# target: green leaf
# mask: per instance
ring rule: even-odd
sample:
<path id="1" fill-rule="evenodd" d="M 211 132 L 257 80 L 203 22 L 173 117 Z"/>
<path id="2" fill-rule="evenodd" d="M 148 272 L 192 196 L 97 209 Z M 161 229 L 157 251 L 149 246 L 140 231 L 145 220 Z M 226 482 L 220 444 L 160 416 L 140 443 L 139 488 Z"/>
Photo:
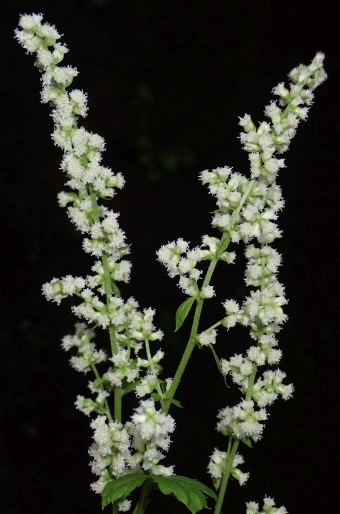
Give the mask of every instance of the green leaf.
<path id="1" fill-rule="evenodd" d="M 199 511 L 207 507 L 206 499 L 205 495 L 210 496 L 216 500 L 217 498 L 216 494 L 209 488 L 203 484 L 195 480 L 183 476 L 175 475 L 167 477 L 151 475 L 154 481 L 158 486 L 161 492 L 166 495 L 173 494 L 180 501 L 185 504 L 192 514 L 195 514 Z"/>
<path id="2" fill-rule="evenodd" d="M 230 242 L 230 238 L 228 233 L 224 233 L 221 239 L 220 245 L 218 249 L 217 256 L 218 259 L 222 253 L 226 250 Z"/>
<path id="3" fill-rule="evenodd" d="M 242 438 L 241 441 L 247 446 L 251 448 L 253 448 L 251 440 L 249 437 L 245 437 L 247 438 Z"/>
<path id="4" fill-rule="evenodd" d="M 173 398 L 174 399 L 170 399 L 170 397 L 165 396 L 163 399 L 164 402 L 167 402 L 170 400 L 170 402 L 170 404 L 173 404 L 179 408 L 183 408 L 183 407 L 179 401 Z"/>
<path id="5" fill-rule="evenodd" d="M 217 366 L 219 371 L 221 374 L 224 380 L 225 385 L 229 388 L 228 384 L 227 384 L 225 375 L 223 373 L 220 361 L 212 345 L 210 344 L 208 345 L 212 352 Z"/>
<path id="6" fill-rule="evenodd" d="M 193 304 L 196 299 L 195 297 L 189 297 L 179 306 L 176 312 L 176 327 L 175 331 L 176 331 L 181 327 L 189 313 L 191 308 Z"/>
<path id="7" fill-rule="evenodd" d="M 172 405 L 173 403 L 176 407 L 180 408 L 183 408 L 181 404 L 178 400 L 174 399 L 172 399 L 171 402 Z"/>
<path id="8" fill-rule="evenodd" d="M 152 393 L 151 396 L 151 398 L 155 400 L 156 401 L 160 401 L 162 399 L 160 395 L 157 393 Z"/>
<path id="9" fill-rule="evenodd" d="M 107 483 L 102 493 L 102 510 L 106 506 L 116 501 L 132 492 L 136 488 L 141 486 L 145 481 L 145 480 L 150 479 L 150 476 L 145 474 L 139 473 L 131 473 L 133 474 L 128 474 Z"/>
<path id="10" fill-rule="evenodd" d="M 152 393 L 151 396 L 152 399 L 156 401 L 167 401 L 170 399 L 166 396 L 162 398 L 158 393 Z M 170 402 L 170 404 L 174 404 L 176 406 L 180 408 L 183 408 L 179 401 L 175 399 L 172 399 Z"/>

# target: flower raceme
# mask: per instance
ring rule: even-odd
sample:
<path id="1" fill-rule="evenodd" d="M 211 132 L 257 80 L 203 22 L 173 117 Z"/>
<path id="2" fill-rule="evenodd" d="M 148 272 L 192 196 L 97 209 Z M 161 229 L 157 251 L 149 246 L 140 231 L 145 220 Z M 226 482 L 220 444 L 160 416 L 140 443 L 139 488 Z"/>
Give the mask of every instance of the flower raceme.
<path id="1" fill-rule="evenodd" d="M 278 269 L 281 264 L 281 255 L 270 246 L 282 233 L 276 223 L 278 213 L 284 206 L 281 189 L 276 183 L 278 171 L 285 167 L 284 159 L 276 157 L 286 151 L 300 121 L 306 119 L 313 97 L 313 90 L 327 78 L 323 68 L 324 54 L 318 52 L 309 66 L 300 65 L 289 73 L 291 82 L 288 90 L 281 82 L 272 92 L 279 97 L 279 106 L 274 100 L 265 109 L 265 115 L 271 122 L 261 122 L 257 129 L 248 113 L 238 122 L 243 129 L 240 135 L 240 140 L 245 151 L 249 152 L 250 170 L 250 179 L 228 167 L 220 167 L 211 171 L 205 170 L 200 175 L 202 183 L 207 185 L 211 194 L 216 197 L 217 207 L 212 219 L 212 226 L 221 232 L 221 238 L 204 236 L 200 247 L 190 249 L 189 243 L 181 239 L 163 246 L 158 252 L 158 258 L 166 267 L 171 278 L 179 276 L 179 285 L 184 293 L 199 300 L 211 298 L 214 293 L 206 278 L 200 288 L 199 281 L 203 273 L 198 266 L 201 260 L 210 260 L 213 266 L 219 259 L 229 264 L 235 261 L 235 253 L 226 251 L 230 242 L 236 243 L 243 241 L 246 246 L 245 255 L 248 261 L 245 274 L 245 285 L 253 288 L 241 307 L 235 300 L 227 300 L 222 304 L 225 310 L 225 317 L 197 336 L 198 343 L 202 346 L 210 346 L 215 344 L 217 337 L 216 326 L 221 325 L 228 329 L 238 324 L 249 327 L 251 337 L 257 344 L 249 348 L 246 356 L 240 355 L 220 360 L 220 370 L 225 377 L 230 374 L 233 382 L 237 384 L 244 398 L 237 406 L 223 408 L 218 415 L 217 431 L 234 440 L 236 449 L 239 440 L 258 440 L 262 437 L 263 423 L 268 417 L 265 407 L 272 404 L 279 396 L 286 400 L 291 397 L 294 389 L 292 384 L 285 385 L 281 382 L 287 375 L 280 370 L 265 370 L 256 381 L 256 373 L 261 366 L 274 366 L 280 361 L 282 355 L 276 337 L 287 317 L 282 308 L 287 302 L 283 285 L 277 279 Z M 211 457 L 208 469 L 218 489 L 223 474 L 228 468 L 227 459 L 232 459 L 228 472 L 233 476 L 236 456 L 216 449 Z M 249 474 L 239 474 L 239 483 L 244 483 Z M 287 512 L 283 508 L 268 510 L 268 512 Z M 264 512 L 269 503 L 265 501 Z M 261 408 L 257 411 L 256 404 Z"/>
<path id="2" fill-rule="evenodd" d="M 73 313 L 90 324 L 104 328 L 113 327 L 114 333 L 110 340 L 113 354 L 110 359 L 103 350 L 97 350 L 94 340 L 95 333 L 84 323 L 77 323 L 75 335 L 63 337 L 62 346 L 66 352 L 74 348 L 78 354 L 70 358 L 71 367 L 83 373 L 94 372 L 96 379 L 88 384 L 94 399 L 78 395 L 75 406 L 87 415 L 95 413 L 99 416 L 90 424 L 94 431 L 94 443 L 91 447 L 92 471 L 100 477 L 91 487 L 96 492 L 101 494 L 107 482 L 114 478 L 134 471 L 143 470 L 166 476 L 173 474 L 173 466 L 167 467 L 159 464 L 170 445 L 169 434 L 174 431 L 175 423 L 171 416 L 158 411 L 153 400 L 142 400 L 130 422 L 123 424 L 118 420 L 113 421 L 108 402 L 108 398 L 113 388 L 125 388 L 132 384 L 140 398 L 151 394 L 155 391 L 163 395 L 158 375 L 161 370 L 160 362 L 164 354 L 159 349 L 153 356 L 148 343 L 161 340 L 164 334 L 153 326 L 155 311 L 151 309 L 138 310 L 138 303 L 132 298 L 123 301 L 116 282 L 129 282 L 131 263 L 124 258 L 130 253 L 123 230 L 119 227 L 118 215 L 99 203 L 99 199 L 111 199 L 117 190 L 124 186 L 124 179 L 121 173 L 114 174 L 111 170 L 101 165 L 102 153 L 105 148 L 105 139 L 78 126 L 78 119 L 87 114 L 87 94 L 78 90 L 66 91 L 79 72 L 74 68 L 58 66 L 68 51 L 66 46 L 58 43 L 60 36 L 56 29 L 42 20 L 43 15 L 21 15 L 16 37 L 27 52 L 36 54 L 36 65 L 42 74 L 41 102 L 51 104 L 54 124 L 53 141 L 64 153 L 60 169 L 66 174 L 68 190 L 58 194 L 59 205 L 67 208 L 67 214 L 77 230 L 86 236 L 83 242 L 84 251 L 95 257 L 92 273 L 85 278 L 68 276 L 43 285 L 43 292 L 47 299 L 60 304 L 62 299 L 72 296 L 79 297 L 80 303 L 72 307 Z M 105 362 L 112 364 L 102 376 L 98 373 L 97 366 Z M 119 505 L 119 510 L 127 511 L 130 505 L 125 498 Z M 143 346 L 147 348 L 145 357 L 140 356 Z"/>
<path id="3" fill-rule="evenodd" d="M 281 155 L 287 150 L 301 120 L 306 120 L 316 87 L 326 79 L 323 63 L 324 55 L 319 52 L 308 66 L 300 65 L 290 72 L 288 88 L 282 82 L 271 91 L 277 97 L 263 110 L 267 120 L 256 126 L 247 113 L 240 120 L 240 142 L 249 156 L 251 176 L 247 177 L 227 166 L 201 172 L 200 179 L 216 199 L 217 209 L 212 216 L 212 228 L 221 235 L 204 235 L 200 246 L 193 248 L 181 238 L 162 246 L 157 253 L 157 258 L 166 268 L 171 278 L 179 277 L 179 286 L 187 298 L 179 308 L 179 327 L 196 304 L 191 334 L 180 365 L 173 378 L 160 379 L 163 350 L 151 351 L 151 344 L 163 339 L 163 333 L 154 326 L 155 311 L 151 308 L 140 310 L 135 298 L 123 299 L 117 283 L 130 281 L 131 264 L 127 257 L 131 251 L 118 221 L 119 215 L 106 207 L 103 201 L 112 199 L 125 182 L 124 177 L 101 165 L 105 142 L 101 136 L 88 132 L 77 122 L 87 114 L 87 94 L 79 90 L 67 90 L 78 73 L 76 68 L 59 65 L 69 49 L 58 42 L 60 36 L 55 27 L 43 22 L 42 14 L 22 15 L 14 35 L 28 53 L 34 53 L 42 84 L 41 102 L 51 104 L 54 127 L 52 139 L 63 152 L 61 167 L 69 190 L 58 193 L 58 200 L 77 230 L 84 234 L 83 249 L 96 259 L 87 277 L 54 278 L 42 288 L 46 298 L 59 304 L 63 298 L 75 297 L 80 300 L 71 310 L 82 321 L 75 324 L 75 334 L 63 337 L 62 349 L 76 352 L 70 359 L 71 367 L 83 373 L 93 372 L 95 379 L 87 383 L 92 397 L 77 396 L 75 406 L 87 416 L 97 415 L 91 422 L 94 441 L 89 450 L 92 471 L 98 478 L 90 487 L 99 494 L 128 475 L 139 481 L 142 474 L 171 478 L 175 467 L 160 464 L 169 447 L 176 423 L 168 411 L 194 346 L 205 347 L 213 350 L 220 374 L 237 385 L 243 397 L 236 406 L 222 408 L 218 414 L 217 431 L 228 438 L 227 451 L 215 449 L 211 456 L 208 471 L 218 492 L 215 514 L 220 514 L 229 475 L 243 485 L 250 475 L 238 469 L 245 459 L 237 452 L 239 442 L 259 441 L 269 412 L 265 409 L 281 396 L 285 401 L 293 395 L 293 384 L 283 384 L 286 374 L 279 369 L 271 369 L 281 361 L 282 354 L 276 337 L 287 317 L 283 309 L 287 303 L 284 287 L 277 278 L 282 256 L 270 245 L 283 234 L 277 224 L 278 214 L 284 205 L 281 189 L 276 182 L 279 170 L 286 166 Z M 203 302 L 216 295 L 210 282 L 216 263 L 234 264 L 237 255 L 228 245 L 244 242 L 246 259 L 245 282 L 250 291 L 241 305 L 231 298 L 222 301 L 221 318 L 205 330 L 198 330 Z M 248 328 L 253 344 L 246 353 L 218 359 L 214 349 L 218 340 L 217 327 L 229 329 L 238 324 Z M 273 499 L 265 497 L 262 513 L 255 502 L 246 503 L 247 514 L 286 514 L 285 507 L 276 508 Z M 123 422 L 121 413 L 122 397 L 132 391 L 140 401 L 129 421 Z M 108 330 L 112 356 L 95 345 L 95 327 Z M 125 489 L 120 496 L 112 499 L 114 511 L 128 512 L 132 504 L 128 494 L 134 489 Z M 194 513 L 206 506 L 203 492 L 214 497 L 216 493 L 203 486 L 197 494 L 197 481 L 190 481 L 200 506 Z M 134 512 L 144 513 L 147 497 L 143 496 Z M 210 261 L 208 270 L 204 276 L 202 261 Z M 110 395 L 114 395 L 114 414 L 109 405 Z M 97 367 L 108 366 L 102 374 Z"/>

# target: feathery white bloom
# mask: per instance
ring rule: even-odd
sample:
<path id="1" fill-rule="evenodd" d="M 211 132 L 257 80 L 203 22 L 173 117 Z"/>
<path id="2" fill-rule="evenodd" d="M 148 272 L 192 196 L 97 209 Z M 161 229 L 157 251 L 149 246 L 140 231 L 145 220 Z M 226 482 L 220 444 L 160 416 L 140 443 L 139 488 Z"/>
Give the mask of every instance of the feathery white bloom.
<path id="1" fill-rule="evenodd" d="M 214 329 L 203 332 L 197 336 L 197 339 L 199 343 L 203 346 L 214 345 L 216 341 L 217 331 Z"/>
<path id="2" fill-rule="evenodd" d="M 154 439 L 163 438 L 168 436 L 168 434 L 173 432 L 175 428 L 175 423 L 173 419 L 169 414 L 165 414 L 156 410 L 154 400 L 146 400 L 140 402 L 140 406 L 135 410 L 135 414 L 131 417 L 132 421 L 135 425 L 138 432 L 145 441 L 150 441 Z"/>
<path id="3" fill-rule="evenodd" d="M 214 483 L 215 487 L 218 489 L 223 475 L 226 468 L 227 462 L 228 452 L 221 452 L 216 447 L 213 453 L 210 458 L 210 461 L 208 467 L 208 473 L 212 476 Z M 237 453 L 234 458 L 231 473 L 232 477 L 238 480 L 241 487 L 246 482 L 249 477 L 249 473 L 244 473 L 237 467 L 245 462 L 241 455 Z"/>
<path id="4" fill-rule="evenodd" d="M 246 503 L 247 511 L 246 509 L 246 514 L 289 514 L 283 505 L 279 508 L 275 507 L 275 503 L 273 499 L 268 497 L 265 497 L 263 501 L 263 511 L 259 511 L 259 504 L 255 502 L 248 502 Z"/>

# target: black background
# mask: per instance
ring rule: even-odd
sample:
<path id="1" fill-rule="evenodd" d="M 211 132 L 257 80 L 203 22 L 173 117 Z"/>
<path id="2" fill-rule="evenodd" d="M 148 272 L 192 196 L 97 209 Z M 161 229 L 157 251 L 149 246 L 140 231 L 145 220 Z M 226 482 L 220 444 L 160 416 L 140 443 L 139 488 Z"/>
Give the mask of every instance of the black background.
<path id="1" fill-rule="evenodd" d="M 123 173 L 128 183 L 111 203 L 132 246 L 133 277 L 123 294 L 136 296 L 142 307 L 157 307 L 156 324 L 169 334 L 160 345 L 166 353 L 165 376 L 172 376 L 184 347 L 187 328 L 173 335 L 175 309 L 185 298 L 154 257 L 161 244 L 182 236 L 196 246 L 204 233 L 212 234 L 209 212 L 215 209 L 214 200 L 197 179 L 200 170 L 228 165 L 245 174 L 249 168 L 247 155 L 240 148 L 238 118 L 248 112 L 256 123 L 263 120 L 263 109 L 271 99 L 270 92 L 298 63 L 309 63 L 317 51 L 324 51 L 328 80 L 319 88 L 307 122 L 301 124 L 285 158 L 287 167 L 279 173 L 286 205 L 279 222 L 285 236 L 275 244 L 284 257 L 279 279 L 286 287 L 289 321 L 278 337 L 284 356 L 280 365 L 296 388 L 293 400 L 273 404 L 262 440 L 251 449 L 239 449 L 246 459 L 242 469 L 251 473 L 248 483 L 241 488 L 234 480 L 228 489 L 224 513 L 245 513 L 245 501 L 261 501 L 265 494 L 275 497 L 278 506 L 284 504 L 290 513 L 336 512 L 337 501 L 338 359 L 337 280 L 338 237 L 339 57 L 338 20 L 329 2 L 322 2 L 314 12 L 308 2 L 236 1 L 157 1 L 61 0 L 57 2 L 12 0 L 1 4 L 1 257 L 1 404 L 0 511 L 6 514 L 100 513 L 100 498 L 88 490 L 92 477 L 87 452 L 92 437 L 88 419 L 72 405 L 77 394 L 86 394 L 87 378 L 70 369 L 67 356 L 60 348 L 60 338 L 74 329 L 68 301 L 58 307 L 45 301 L 40 292 L 42 283 L 67 274 L 86 275 L 93 261 L 81 251 L 81 239 L 57 204 L 56 195 L 64 186 L 59 168 L 61 154 L 49 138 L 52 128 L 49 107 L 39 104 L 40 79 L 32 60 L 12 37 L 20 14 L 44 12 L 46 21 L 57 26 L 70 50 L 64 63 L 78 67 L 80 75 L 73 84 L 89 93 L 89 114 L 83 125 L 105 137 L 107 146 L 103 164 Z M 226 440 L 215 432 L 217 410 L 240 401 L 236 390 L 225 389 L 208 350 L 195 351 L 177 395 L 185 409 L 172 411 L 178 423 L 166 464 L 176 463 L 176 472 L 211 484 L 206 471 L 209 456 L 216 445 L 222 450 Z M 219 298 L 207 304 L 204 327 L 222 317 L 220 302 L 227 298 L 243 299 L 247 292 L 243 284 L 244 258 L 238 246 L 239 266 L 218 269 L 214 282 Z M 225 358 L 249 346 L 248 332 L 239 328 L 222 333 L 216 351 Z M 155 498 L 148 512 L 180 513 L 186 510 L 174 501 Z M 124 414 L 128 418 L 135 403 L 132 399 Z"/>

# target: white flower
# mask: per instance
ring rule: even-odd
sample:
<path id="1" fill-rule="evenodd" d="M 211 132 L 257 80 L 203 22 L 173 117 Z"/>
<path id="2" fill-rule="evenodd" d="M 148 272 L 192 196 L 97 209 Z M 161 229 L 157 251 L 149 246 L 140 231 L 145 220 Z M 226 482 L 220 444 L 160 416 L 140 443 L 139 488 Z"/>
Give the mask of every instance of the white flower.
<path id="1" fill-rule="evenodd" d="M 216 447 L 213 453 L 210 458 L 210 461 L 208 467 L 208 471 L 214 480 L 214 483 L 218 486 L 225 470 L 226 469 L 228 453 L 226 452 L 221 452 Z M 237 467 L 245 461 L 241 455 L 237 453 L 234 458 L 232 466 L 231 474 L 234 478 L 238 480 L 240 485 L 244 485 L 247 480 L 249 476 L 249 473 L 244 473 Z"/>
<path id="2" fill-rule="evenodd" d="M 214 328 L 213 330 L 209 330 L 202 333 L 197 336 L 198 341 L 202 346 L 206 346 L 215 344 L 216 340 L 217 332 Z"/>
<path id="3" fill-rule="evenodd" d="M 139 397 L 143 397 L 149 394 L 149 395 L 156 389 L 158 381 L 157 376 L 156 376 L 152 374 L 148 373 L 141 381 L 137 386 L 135 390 L 136 396 Z"/>
<path id="4" fill-rule="evenodd" d="M 179 280 L 179 285 L 183 292 L 189 296 L 195 297 L 199 294 L 196 282 L 194 280 L 184 276 L 181 276 Z"/>
<path id="5" fill-rule="evenodd" d="M 173 432 L 175 428 L 175 423 L 173 419 L 169 414 L 165 414 L 156 410 L 155 405 L 153 400 L 140 401 L 140 406 L 135 410 L 135 414 L 131 417 L 132 421 L 136 426 L 137 431 L 145 441 L 149 441 L 155 438 L 155 439 L 167 437 L 169 433 Z"/>
<path id="6" fill-rule="evenodd" d="M 122 381 L 125 377 L 128 383 L 132 382 L 138 377 L 139 371 L 138 367 L 136 367 L 134 361 L 130 357 L 128 350 L 124 349 L 120 349 L 118 353 L 112 356 L 110 359 L 115 365 L 114 371 L 109 370 L 105 375 L 109 382 L 116 387 L 120 387 L 122 385 Z"/>
<path id="7" fill-rule="evenodd" d="M 90 416 L 90 415 L 96 408 L 95 402 L 92 401 L 94 400 L 84 398 L 83 396 L 79 395 L 77 395 L 77 400 L 76 398 L 75 404 L 76 408 L 85 414 L 85 415 Z"/>
<path id="8" fill-rule="evenodd" d="M 254 403 L 252 400 L 244 401 L 232 408 L 227 407 L 219 412 L 218 417 L 220 420 L 217 425 L 217 430 L 225 435 L 233 435 L 240 439 L 247 437 L 251 437 L 254 441 L 258 441 L 261 437 L 263 429 L 263 425 L 259 422 L 267 419 L 267 414 L 264 408 L 257 411 L 254 410 Z"/>
<path id="9" fill-rule="evenodd" d="M 106 423 L 106 416 L 98 416 L 91 422 L 90 426 L 94 429 L 94 433 L 93 438 L 95 442 L 98 446 L 96 448 L 99 454 L 104 457 L 111 453 L 111 444 L 110 431 L 109 427 Z"/>
<path id="10" fill-rule="evenodd" d="M 204 299 L 208 299 L 213 297 L 215 294 L 214 287 L 210 285 L 208 286 L 202 287 L 201 291 L 200 292 L 200 297 Z"/>
<path id="11" fill-rule="evenodd" d="M 23 29 L 27 31 L 31 31 L 35 28 L 37 29 L 40 25 L 41 22 L 43 18 L 43 14 L 34 14 L 30 15 L 21 15 L 19 21 L 19 26 L 23 28 Z"/>
<path id="12" fill-rule="evenodd" d="M 76 68 L 72 68 L 71 66 L 67 66 L 65 67 L 56 67 L 54 71 L 52 76 L 54 81 L 58 83 L 59 84 L 68 85 L 72 82 L 73 78 L 77 76 L 79 72 Z"/>
<path id="13" fill-rule="evenodd" d="M 85 117 L 87 113 L 87 94 L 82 91 L 78 90 L 72 90 L 69 95 L 71 100 L 74 102 L 75 106 L 73 106 L 73 112 L 78 115 Z"/>
<path id="14" fill-rule="evenodd" d="M 121 512 L 128 512 L 130 509 L 132 501 L 131 503 L 131 500 L 124 499 L 126 500 L 119 501 L 118 504 L 118 510 Z"/>
<path id="15" fill-rule="evenodd" d="M 222 372 L 226 377 L 229 372 L 231 374 L 233 382 L 240 386 L 245 390 L 246 390 L 248 383 L 248 379 L 251 374 L 253 370 L 253 365 L 251 361 L 247 358 L 239 354 L 236 354 L 228 360 L 224 359 L 221 359 L 221 366 Z"/>
<path id="16" fill-rule="evenodd" d="M 245 114 L 243 118 L 239 117 L 239 125 L 241 125 L 247 133 L 248 132 L 255 130 L 255 126 L 251 119 L 251 117 L 247 114 Z"/>
<path id="17" fill-rule="evenodd" d="M 258 503 L 254 502 L 248 502 L 246 503 L 247 511 L 246 509 L 246 514 L 289 514 L 283 505 L 279 508 L 275 508 L 275 503 L 273 499 L 268 497 L 265 497 L 263 501 L 263 511 L 260 512 Z"/>
<path id="18" fill-rule="evenodd" d="M 233 314 L 237 314 L 235 313 L 239 312 L 239 307 L 238 303 L 234 300 L 227 300 L 227 301 L 223 303 L 224 308 L 225 308 L 227 316 L 228 315 Z"/>

